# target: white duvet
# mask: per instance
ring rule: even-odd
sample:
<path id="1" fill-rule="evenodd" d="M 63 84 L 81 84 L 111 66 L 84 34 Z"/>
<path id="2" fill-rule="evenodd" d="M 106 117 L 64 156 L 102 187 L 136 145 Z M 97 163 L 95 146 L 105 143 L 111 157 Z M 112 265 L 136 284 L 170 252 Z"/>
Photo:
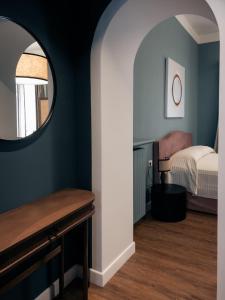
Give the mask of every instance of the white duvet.
<path id="1" fill-rule="evenodd" d="M 218 154 L 211 148 L 206 146 L 193 146 L 175 153 L 171 158 L 171 170 L 172 171 L 168 172 L 167 182 L 172 183 L 179 184 L 185 187 L 191 193 L 202 197 L 211 198 L 217 199 L 218 158 Z"/>

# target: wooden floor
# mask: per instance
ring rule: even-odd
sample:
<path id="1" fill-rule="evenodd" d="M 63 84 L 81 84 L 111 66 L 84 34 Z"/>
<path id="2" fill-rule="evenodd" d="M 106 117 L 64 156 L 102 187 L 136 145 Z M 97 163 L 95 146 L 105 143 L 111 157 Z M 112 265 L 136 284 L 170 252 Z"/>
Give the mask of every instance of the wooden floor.
<path id="1" fill-rule="evenodd" d="M 189 212 L 186 220 L 178 223 L 167 223 L 155 221 L 148 217 L 139 224 L 135 226 L 134 236 L 136 244 L 136 253 L 125 265 L 111 280 L 104 288 L 99 288 L 93 285 L 89 288 L 89 300 L 129 300 L 134 299 L 139 300 L 180 300 L 184 299 L 189 300 L 216 300 L 216 231 L 217 221 L 215 216 L 205 214 L 191 213 Z M 68 288 L 66 300 L 74 299 L 73 293 L 73 289 Z"/>

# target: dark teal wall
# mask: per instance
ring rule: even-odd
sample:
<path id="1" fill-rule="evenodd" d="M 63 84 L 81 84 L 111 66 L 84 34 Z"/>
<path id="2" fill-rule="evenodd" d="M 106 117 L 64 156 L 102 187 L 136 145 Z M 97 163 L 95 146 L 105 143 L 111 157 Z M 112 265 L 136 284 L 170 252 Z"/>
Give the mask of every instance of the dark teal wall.
<path id="1" fill-rule="evenodd" d="M 219 43 L 214 43 L 199 45 L 196 43 L 175 18 L 171 18 L 158 25 L 147 35 L 139 49 L 136 57 L 134 69 L 134 137 L 140 137 L 157 139 L 169 132 L 173 130 L 181 130 L 193 132 L 194 143 L 213 146 L 217 124 L 218 112 L 218 78 L 219 56 Z M 164 116 L 165 94 L 164 96 L 165 78 L 165 61 L 167 57 L 170 57 L 185 67 L 185 117 L 181 119 L 166 119 Z"/>
<path id="2" fill-rule="evenodd" d="M 91 45 L 96 25 L 109 0 L 89 1 L 79 1 L 73 4 L 68 0 L 60 2 L 54 1 L 34 0 L 30 1 L 24 0 L 17 1 L 11 0 L 2 0 L 0 4 L 0 15 L 8 17 L 24 25 L 41 40 L 51 59 L 56 75 L 57 91 L 55 109 L 49 125 L 41 135 L 31 140 L 28 144 L 22 142 L 19 146 L 0 141 L 0 212 L 4 211 L 34 200 L 41 196 L 46 195 L 54 191 L 67 187 L 91 188 L 91 140 L 90 95 L 90 55 Z M 44 289 L 49 285 L 48 275 L 46 269 L 42 269 L 6 294 L 0 296 L 1 300 L 32 300 Z M 67 268 L 71 266 L 77 259 L 74 254 L 76 249 L 81 251 L 75 239 L 68 236 L 66 258 L 70 257 L 69 253 L 73 254 L 71 259 L 67 259 Z"/>
<path id="3" fill-rule="evenodd" d="M 198 90 L 198 47 L 196 43 L 178 22 L 174 17 L 163 22 L 156 27 L 147 35 L 139 49 L 136 57 L 134 69 L 134 137 L 141 137 L 156 139 L 173 130 L 181 130 L 193 132 L 194 143 L 197 141 L 197 112 Z M 168 56 L 185 67 L 185 117 L 180 119 L 167 119 L 164 117 L 165 89 L 165 63 Z"/>
<path id="4" fill-rule="evenodd" d="M 198 140 L 199 144 L 208 145 L 213 147 L 214 145 L 218 119 L 218 115 L 219 81 L 219 41 L 214 43 L 210 43 L 199 45 L 199 93 L 198 120 Z"/>

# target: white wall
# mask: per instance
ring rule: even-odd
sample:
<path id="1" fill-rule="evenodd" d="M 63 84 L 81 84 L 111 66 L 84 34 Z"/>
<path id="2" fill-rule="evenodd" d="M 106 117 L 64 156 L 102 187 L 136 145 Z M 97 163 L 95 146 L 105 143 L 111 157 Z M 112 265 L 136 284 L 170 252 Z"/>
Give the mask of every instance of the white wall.
<path id="1" fill-rule="evenodd" d="M 133 158 L 133 71 L 135 57 L 139 47 L 146 34 L 160 22 L 172 16 L 180 14 L 197 14 L 215 21 L 214 16 L 205 0 L 129 0 L 125 1 L 113 0 L 103 15 L 98 25 L 93 43 L 91 59 L 92 105 L 92 167 L 93 189 L 96 195 L 96 213 L 93 220 L 93 269 L 91 273 L 92 281 L 103 286 L 107 281 L 132 253 L 134 249 L 133 238 L 133 178 L 132 172 Z M 225 215 L 225 205 L 220 201 L 225 193 L 221 180 L 224 170 L 219 173 L 219 241 L 218 299 L 225 299 L 225 291 L 222 286 L 222 280 L 225 274 L 224 264 L 225 256 L 225 239 L 222 235 L 222 230 L 225 226 L 225 218 L 222 220 Z M 225 13 L 224 0 L 207 0 L 212 7 L 218 19 L 221 36 L 221 82 L 225 82 L 225 63 L 223 57 L 225 53 L 225 39 L 222 34 L 225 30 L 225 22 L 222 17 Z M 220 137 L 225 121 L 225 108 L 222 99 L 225 94 L 225 87 L 220 87 Z M 225 162 L 225 141 L 220 141 L 220 160 Z"/>
<path id="2" fill-rule="evenodd" d="M 217 265 L 217 300 L 225 300 L 225 200 L 224 202 L 225 194 L 225 184 L 224 186 L 225 170 L 224 164 L 225 158 L 225 140 L 224 136 L 225 124 L 225 84 L 224 86 L 225 78 L 225 17 L 225 0 L 207 0 L 213 11 L 216 17 L 219 26 L 220 34 L 220 88 L 219 93 L 220 95 L 219 104 L 219 163 L 218 193 L 218 234 L 217 232 L 218 240 Z"/>
<path id="3" fill-rule="evenodd" d="M 0 138 L 3 139 L 12 139 L 16 136 L 17 132 L 16 111 L 16 105 L 15 92 L 14 92 L 6 85 L 0 80 Z"/>

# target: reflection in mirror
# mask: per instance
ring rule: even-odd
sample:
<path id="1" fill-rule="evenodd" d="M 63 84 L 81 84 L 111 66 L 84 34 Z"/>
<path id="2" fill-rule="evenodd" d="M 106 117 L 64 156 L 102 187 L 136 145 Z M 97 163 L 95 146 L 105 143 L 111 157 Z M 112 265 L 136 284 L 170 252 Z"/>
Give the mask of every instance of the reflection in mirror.
<path id="1" fill-rule="evenodd" d="M 34 37 L 23 28 L 17 24 L 4 18 L 0 18 L 0 37 L 3 42 L 0 47 L 0 61 L 1 65 L 0 76 L 0 139 L 14 140 L 23 138 L 32 134 L 46 122 L 51 110 L 53 99 L 53 82 L 51 70 L 45 54 L 43 50 Z"/>

